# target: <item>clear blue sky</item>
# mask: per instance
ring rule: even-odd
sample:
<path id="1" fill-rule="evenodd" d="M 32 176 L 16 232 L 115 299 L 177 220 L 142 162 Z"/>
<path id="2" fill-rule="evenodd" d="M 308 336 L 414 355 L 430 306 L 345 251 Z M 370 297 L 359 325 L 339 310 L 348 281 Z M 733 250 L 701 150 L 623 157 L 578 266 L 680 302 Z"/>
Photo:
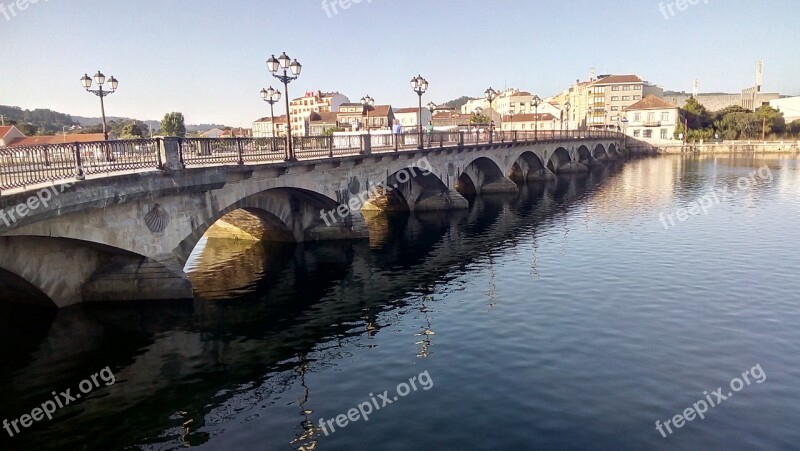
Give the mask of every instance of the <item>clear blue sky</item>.
<path id="1" fill-rule="evenodd" d="M 0 103 L 29 108 L 49 108 L 75 115 L 99 116 L 98 99 L 82 91 L 78 78 L 99 69 L 120 79 L 119 91 L 107 99 L 107 114 L 159 120 L 167 111 L 182 111 L 190 123 L 219 123 L 246 127 L 269 111 L 258 95 L 260 88 L 277 83 L 268 73 L 264 61 L 272 53 L 286 52 L 305 66 L 300 79 L 289 86 L 293 98 L 307 90 L 340 91 L 355 101 L 368 93 L 379 102 L 401 107 L 417 104 L 407 81 L 420 72 L 431 84 L 427 101 L 443 102 L 464 95 L 478 96 L 488 87 L 515 87 L 533 91 L 545 97 L 561 91 L 577 78 L 586 79 L 591 66 L 601 73 L 634 73 L 668 89 L 691 91 L 692 79 L 699 78 L 701 91 L 737 91 L 754 83 L 755 60 L 765 59 L 765 91 L 799 95 L 800 57 L 797 52 L 800 3 L 796 0 L 702 0 L 666 20 L 656 0 L 595 1 L 475 0 L 364 0 L 328 17 L 320 0 L 249 1 L 161 0 L 114 1 L 88 0 L 41 0 L 7 19 L 0 11 Z M 13 0 L 0 0 L 7 7 Z"/>

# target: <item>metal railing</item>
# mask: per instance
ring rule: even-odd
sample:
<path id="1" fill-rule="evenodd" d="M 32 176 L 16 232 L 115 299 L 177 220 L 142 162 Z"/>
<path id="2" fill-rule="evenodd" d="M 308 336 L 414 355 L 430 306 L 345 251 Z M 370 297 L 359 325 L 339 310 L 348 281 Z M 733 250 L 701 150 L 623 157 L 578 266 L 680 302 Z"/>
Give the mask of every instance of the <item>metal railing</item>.
<path id="1" fill-rule="evenodd" d="M 107 174 L 148 169 L 162 169 L 160 139 L 142 139 L 137 140 L 109 141 L 22 146 L 0 148 L 0 190 L 21 188 L 42 183 L 74 178 L 83 179 L 86 175 Z"/>
<path id="2" fill-rule="evenodd" d="M 87 175 L 119 173 L 146 169 L 159 170 L 163 168 L 164 141 L 160 138 L 155 139 L 123 140 L 0 148 L 0 191 L 69 179 L 82 179 Z M 378 133 L 374 134 L 298 137 L 293 138 L 294 157 L 299 160 L 313 160 L 346 156 L 376 154 L 421 149 L 437 149 L 504 144 L 527 144 L 552 141 L 596 139 L 623 139 L 621 132 L 585 130 L 525 130 L 505 131 L 491 130 L 487 127 L 476 126 L 474 130 L 458 131 L 410 132 L 399 134 Z M 271 138 L 177 138 L 181 167 L 257 164 L 284 162 L 289 159 L 286 139 L 281 137 Z"/>

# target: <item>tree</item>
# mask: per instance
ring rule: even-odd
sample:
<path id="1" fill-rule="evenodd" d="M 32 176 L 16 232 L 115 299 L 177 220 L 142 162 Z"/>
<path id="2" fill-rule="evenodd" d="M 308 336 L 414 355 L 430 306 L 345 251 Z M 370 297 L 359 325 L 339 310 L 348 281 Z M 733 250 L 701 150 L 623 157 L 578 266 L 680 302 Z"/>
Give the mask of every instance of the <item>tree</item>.
<path id="1" fill-rule="evenodd" d="M 756 118 L 764 129 L 763 131 L 767 134 L 784 133 L 786 129 L 786 124 L 783 117 L 783 113 L 775 109 L 768 105 L 763 105 L 754 112 Z"/>
<path id="2" fill-rule="evenodd" d="M 487 116 L 482 114 L 473 113 L 472 117 L 470 119 L 470 124 L 487 125 L 491 123 L 491 119 Z"/>
<path id="3" fill-rule="evenodd" d="M 793 134 L 796 138 L 800 137 L 800 119 L 798 119 L 793 121 L 787 125 L 787 132 Z"/>
<path id="4" fill-rule="evenodd" d="M 123 127 L 121 132 L 120 137 L 124 139 L 139 139 L 143 138 L 144 134 L 139 125 L 134 123 L 135 124 L 128 124 Z"/>
<path id="5" fill-rule="evenodd" d="M 36 135 L 39 131 L 39 127 L 33 124 L 29 123 L 16 123 L 16 128 L 26 136 L 32 136 Z"/>
<path id="6" fill-rule="evenodd" d="M 474 99 L 473 98 L 465 96 L 463 96 L 456 99 L 447 102 L 443 104 L 445 106 L 457 109 L 458 110 L 459 109 L 469 101 Z"/>
<path id="7" fill-rule="evenodd" d="M 186 128 L 183 114 L 179 112 L 166 113 L 161 123 L 161 130 L 163 135 L 168 136 L 184 137 L 186 134 Z"/>

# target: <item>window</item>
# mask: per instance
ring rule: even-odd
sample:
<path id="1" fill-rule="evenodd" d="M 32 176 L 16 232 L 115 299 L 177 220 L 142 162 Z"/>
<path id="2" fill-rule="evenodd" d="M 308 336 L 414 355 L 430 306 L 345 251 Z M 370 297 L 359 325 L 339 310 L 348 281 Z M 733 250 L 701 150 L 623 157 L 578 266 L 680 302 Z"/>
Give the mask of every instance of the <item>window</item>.
<path id="1" fill-rule="evenodd" d="M 639 95 L 635 95 L 631 97 L 633 98 L 631 99 L 636 100 L 640 100 L 641 97 Z"/>
<path id="2" fill-rule="evenodd" d="M 612 89 L 612 91 L 619 91 L 620 89 L 620 87 L 618 86 L 613 86 Z"/>
<path id="3" fill-rule="evenodd" d="M 655 122 L 655 113 L 653 112 L 649 112 L 647 116 L 647 122 Z"/>
<path id="4" fill-rule="evenodd" d="M 648 130 L 643 130 L 643 138 L 652 138 L 652 130 Z"/>
<path id="5" fill-rule="evenodd" d="M 661 139 L 664 140 L 668 139 L 667 136 L 667 129 L 661 129 Z"/>
<path id="6" fill-rule="evenodd" d="M 624 101 L 630 101 L 630 96 L 623 96 L 622 99 Z"/>
<path id="7" fill-rule="evenodd" d="M 616 106 L 612 106 L 611 109 L 611 111 L 618 111 L 619 109 L 620 108 Z"/>
<path id="8" fill-rule="evenodd" d="M 631 90 L 631 86 L 627 85 L 626 84 L 623 88 L 624 91 L 629 91 Z"/>
<path id="9" fill-rule="evenodd" d="M 641 122 L 641 113 L 635 113 L 634 116 L 634 122 Z"/>
<path id="10" fill-rule="evenodd" d="M 611 101 L 619 101 L 620 98 L 617 96 L 612 96 L 611 99 Z"/>
<path id="11" fill-rule="evenodd" d="M 661 121 L 666 122 L 670 121 L 669 120 L 669 112 L 662 112 L 661 115 Z"/>
<path id="12" fill-rule="evenodd" d="M 640 137 L 640 130 L 636 129 L 638 130 L 634 130 L 633 135 L 635 137 Z"/>

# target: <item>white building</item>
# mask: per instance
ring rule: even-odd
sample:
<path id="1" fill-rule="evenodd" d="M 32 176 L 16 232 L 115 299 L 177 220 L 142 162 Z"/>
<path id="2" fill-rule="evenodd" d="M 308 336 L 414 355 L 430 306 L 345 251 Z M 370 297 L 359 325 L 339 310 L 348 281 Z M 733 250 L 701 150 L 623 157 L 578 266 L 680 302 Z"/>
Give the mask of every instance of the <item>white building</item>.
<path id="1" fill-rule="evenodd" d="M 394 110 L 394 119 L 399 122 L 403 129 L 412 129 L 418 127 L 418 121 L 419 107 L 412 107 L 410 108 L 401 108 Z M 426 108 L 422 108 L 422 122 L 423 126 L 427 125 L 430 120 L 431 122 L 431 112 Z"/>
<path id="2" fill-rule="evenodd" d="M 255 138 L 264 138 L 273 137 L 273 125 L 270 117 L 264 117 L 253 122 L 252 127 L 252 136 Z M 285 115 L 275 116 L 275 127 L 274 125 L 275 135 L 278 137 L 286 136 L 287 120 Z"/>
<path id="3" fill-rule="evenodd" d="M 502 131 L 544 131 L 559 130 L 561 126 L 560 119 L 549 113 L 527 114 L 518 114 L 511 116 L 503 116 Z"/>
<path id="4" fill-rule="evenodd" d="M 800 119 L 800 96 L 795 96 L 772 100 L 769 103 L 771 107 L 781 111 L 787 124 L 796 120 Z"/>
<path id="5" fill-rule="evenodd" d="M 628 121 L 624 132 L 629 136 L 636 139 L 652 143 L 673 140 L 676 128 L 680 121 L 679 111 L 678 107 L 654 95 L 647 95 L 644 99 L 628 107 L 625 112 L 624 116 Z"/>
<path id="6" fill-rule="evenodd" d="M 4 147 L 9 145 L 13 141 L 19 138 L 25 138 L 25 135 L 13 125 L 8 126 L 0 126 L 0 147 Z"/>

